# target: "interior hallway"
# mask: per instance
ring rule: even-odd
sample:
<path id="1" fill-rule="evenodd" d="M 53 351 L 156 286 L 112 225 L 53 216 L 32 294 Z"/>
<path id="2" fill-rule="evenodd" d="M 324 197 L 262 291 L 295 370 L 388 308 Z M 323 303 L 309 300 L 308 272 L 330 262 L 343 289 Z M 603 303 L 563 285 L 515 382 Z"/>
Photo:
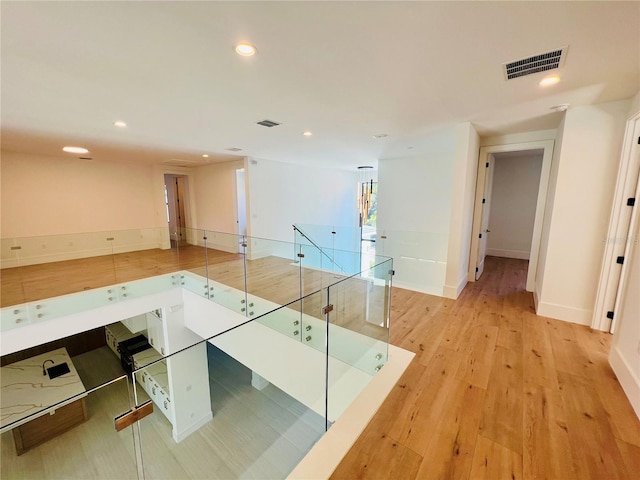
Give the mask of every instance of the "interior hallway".
<path id="1" fill-rule="evenodd" d="M 392 304 L 391 343 L 416 353 L 416 357 L 359 439 L 333 475 L 334 479 L 370 478 L 375 479 L 516 479 L 527 478 L 570 479 L 633 479 L 640 471 L 640 424 L 607 361 L 611 335 L 587 327 L 535 316 L 532 295 L 524 290 L 527 261 L 489 257 L 481 281 L 468 284 L 460 298 L 455 301 L 394 288 Z"/>

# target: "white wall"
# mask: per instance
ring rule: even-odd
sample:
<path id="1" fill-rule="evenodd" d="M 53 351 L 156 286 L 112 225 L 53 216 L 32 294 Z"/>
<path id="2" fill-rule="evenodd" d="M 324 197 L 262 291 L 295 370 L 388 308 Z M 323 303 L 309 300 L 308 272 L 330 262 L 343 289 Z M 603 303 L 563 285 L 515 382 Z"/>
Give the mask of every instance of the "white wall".
<path id="1" fill-rule="evenodd" d="M 358 214 L 356 201 L 358 177 L 356 172 L 299 165 L 261 159 L 253 159 L 247 162 L 247 185 L 249 198 L 248 211 L 248 235 L 255 237 L 289 242 L 293 242 L 293 223 L 354 227 L 358 226 Z"/>
<path id="2" fill-rule="evenodd" d="M 600 265 L 607 233 L 608 222 L 627 114 L 630 104 L 628 100 L 595 105 L 570 108 L 566 113 L 554 155 L 543 237 L 543 242 L 536 285 L 537 313 L 541 315 L 582 324 L 590 324 L 595 300 Z"/>
<path id="3" fill-rule="evenodd" d="M 495 154 L 493 184 L 490 207 L 490 215 L 487 254 L 500 257 L 528 259 L 530 254 L 542 163 L 542 153 L 525 155 Z"/>
<path id="4" fill-rule="evenodd" d="M 447 264 L 447 256 L 454 184 L 453 178 L 456 161 L 457 130 L 454 126 L 433 135 L 424 142 L 430 148 L 417 156 L 383 159 L 379 160 L 378 185 L 377 249 L 383 250 L 383 255 L 394 257 L 394 285 L 437 295 L 443 294 Z M 381 240 L 381 236 L 387 236 L 386 240 Z"/>
<path id="5" fill-rule="evenodd" d="M 194 169 L 195 198 L 198 227 L 204 229 L 232 234 L 236 234 L 237 230 L 236 170 L 244 167 L 244 159 L 235 161 L 208 165 Z"/>
<path id="6" fill-rule="evenodd" d="M 2 152 L 1 215 L 2 238 L 144 228 L 166 226 L 166 221 L 159 221 L 154 204 L 152 167 L 144 165 L 134 165 L 96 161 L 83 161 L 76 158 L 30 155 Z"/>
<path id="7" fill-rule="evenodd" d="M 450 228 L 445 285 L 442 293 L 449 298 L 457 298 L 467 282 L 470 254 L 470 248 L 473 222 L 475 191 L 479 150 L 479 137 L 474 127 L 469 122 L 456 126 L 456 141 L 455 164 L 453 178 L 453 187 Z"/>

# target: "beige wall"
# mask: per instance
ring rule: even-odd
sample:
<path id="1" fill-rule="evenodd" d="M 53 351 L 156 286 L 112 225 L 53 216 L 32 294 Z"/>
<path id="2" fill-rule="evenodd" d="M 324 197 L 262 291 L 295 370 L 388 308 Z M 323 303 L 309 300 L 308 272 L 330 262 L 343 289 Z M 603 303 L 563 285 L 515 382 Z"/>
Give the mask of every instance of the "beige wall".
<path id="1" fill-rule="evenodd" d="M 236 200 L 236 170 L 244 167 L 244 159 L 236 161 L 216 164 L 195 168 L 194 176 L 196 212 L 200 228 L 204 228 L 212 231 L 236 234 L 237 207 Z"/>
<path id="2" fill-rule="evenodd" d="M 1 209 L 1 234 L 3 238 L 99 231 L 132 229 L 165 226 L 159 222 L 154 203 L 153 170 L 148 166 L 95 161 L 84 161 L 73 158 L 30 155 L 2 152 Z"/>
<path id="3" fill-rule="evenodd" d="M 560 129 L 554 155 L 549 192 L 536 290 L 538 314 L 583 324 L 591 323 L 603 252 L 625 125 L 629 107 L 629 100 L 568 109 Z"/>

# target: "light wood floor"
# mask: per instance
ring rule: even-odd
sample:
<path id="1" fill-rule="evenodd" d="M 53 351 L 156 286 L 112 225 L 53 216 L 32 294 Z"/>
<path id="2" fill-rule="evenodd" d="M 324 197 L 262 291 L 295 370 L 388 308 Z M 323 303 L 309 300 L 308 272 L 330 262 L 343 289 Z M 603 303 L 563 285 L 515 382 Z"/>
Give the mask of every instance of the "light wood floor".
<path id="1" fill-rule="evenodd" d="M 526 261 L 488 257 L 484 275 L 479 282 L 467 286 L 459 299 L 454 301 L 394 288 L 392 307 L 391 343 L 416 353 L 416 357 L 359 439 L 333 475 L 332 479 L 539 479 L 640 479 L 640 424 L 607 362 L 611 335 L 584 327 L 535 315 L 531 294 L 525 292 Z"/>
<path id="2" fill-rule="evenodd" d="M 368 478 L 376 479 L 487 478 L 609 479 L 638 477 L 640 470 L 640 424 L 607 362 L 610 335 L 579 326 L 534 315 L 532 296 L 524 291 L 527 262 L 489 257 L 482 280 L 467 286 L 459 299 L 454 301 L 399 289 L 393 289 L 391 343 L 415 352 L 417 356 L 332 478 L 337 479 Z M 2 305 L 7 291 L 17 297 L 28 286 L 40 279 L 40 299 L 62 294 L 59 278 L 76 282 L 76 286 L 93 288 L 115 282 L 101 279 L 103 269 L 86 266 L 81 274 L 60 276 L 68 268 L 76 269 L 77 263 L 61 262 L 58 270 L 39 266 L 2 270 Z M 120 282 L 181 269 L 202 268 L 199 252 L 191 259 L 185 250 L 178 254 L 167 252 L 161 255 L 174 255 L 170 260 L 139 260 L 133 253 L 126 262 L 111 260 L 121 266 L 112 277 Z M 264 278 L 263 285 L 298 280 L 284 269 L 280 279 Z M 229 253 L 218 257 L 220 270 L 229 271 Z M 5 288 L 6 273 L 20 280 Z M 24 297 L 14 303 L 32 300 Z"/>

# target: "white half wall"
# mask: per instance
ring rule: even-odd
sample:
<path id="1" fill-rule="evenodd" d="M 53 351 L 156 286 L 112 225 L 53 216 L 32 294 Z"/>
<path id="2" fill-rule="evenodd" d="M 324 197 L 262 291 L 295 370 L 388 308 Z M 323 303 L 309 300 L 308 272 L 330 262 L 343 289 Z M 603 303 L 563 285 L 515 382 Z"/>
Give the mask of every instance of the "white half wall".
<path id="1" fill-rule="evenodd" d="M 355 228 L 358 224 L 358 214 L 356 201 L 358 177 L 356 171 L 350 171 L 307 166 L 260 159 L 252 159 L 247 162 L 247 186 L 249 199 L 248 210 L 248 234 L 253 237 L 289 242 L 293 242 L 293 223 L 340 226 Z"/>
<path id="2" fill-rule="evenodd" d="M 451 221 L 454 186 L 454 172 L 456 165 L 458 131 L 454 126 L 433 134 L 424 141 L 425 148 L 419 156 L 381 159 L 379 163 L 378 182 L 377 250 L 380 254 L 394 257 L 394 285 L 435 295 L 443 295 L 447 265 L 447 255 Z M 472 134 L 467 129 L 467 137 Z"/>
<path id="3" fill-rule="evenodd" d="M 536 211 L 539 184 L 542 165 L 542 152 L 534 154 L 495 154 L 493 185 L 491 199 L 491 208 L 487 249 L 487 255 L 512 258 L 529 259 Z"/>
<path id="4" fill-rule="evenodd" d="M 566 113 L 562 127 L 561 145 L 557 144 L 552 169 L 547 210 L 552 204 L 552 211 L 545 217 L 546 231 L 543 226 L 543 245 L 546 237 L 546 247 L 541 250 L 538 277 L 536 284 L 537 314 L 586 325 L 591 324 L 601 262 L 608 229 L 608 223 L 624 131 L 630 103 L 626 100 L 595 105 L 570 108 Z"/>

